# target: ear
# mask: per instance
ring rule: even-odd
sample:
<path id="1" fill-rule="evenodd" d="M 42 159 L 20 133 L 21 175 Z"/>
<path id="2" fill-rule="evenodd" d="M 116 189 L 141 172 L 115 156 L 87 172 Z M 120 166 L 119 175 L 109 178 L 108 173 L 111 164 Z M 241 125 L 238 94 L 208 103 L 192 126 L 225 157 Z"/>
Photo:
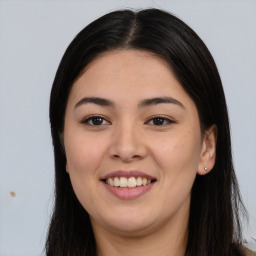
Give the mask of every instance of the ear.
<path id="1" fill-rule="evenodd" d="M 66 155 L 65 151 L 64 140 L 63 132 L 59 133 L 59 139 L 61 144 L 61 148 L 64 155 Z M 68 166 L 67 159 L 66 162 L 66 172 L 69 173 L 68 168 L 69 170 Z"/>
<path id="2" fill-rule="evenodd" d="M 64 140 L 64 137 L 63 132 L 59 132 L 59 140 L 62 148 L 62 152 L 65 154 Z"/>
<path id="3" fill-rule="evenodd" d="M 66 162 L 66 172 L 69 173 L 69 169 L 67 161 Z"/>
<path id="4" fill-rule="evenodd" d="M 213 168 L 215 163 L 216 155 L 217 134 L 217 129 L 216 125 L 212 125 L 211 127 L 206 130 L 203 136 L 202 149 L 200 157 L 200 161 L 198 167 L 198 172 L 196 172 L 200 175 L 204 175 L 210 172 Z"/>

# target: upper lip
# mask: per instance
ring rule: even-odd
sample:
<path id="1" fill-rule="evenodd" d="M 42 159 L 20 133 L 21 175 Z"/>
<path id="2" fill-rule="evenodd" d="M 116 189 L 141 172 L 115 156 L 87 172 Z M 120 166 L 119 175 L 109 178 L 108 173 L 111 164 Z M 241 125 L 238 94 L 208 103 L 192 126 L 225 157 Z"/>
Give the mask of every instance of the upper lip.
<path id="1" fill-rule="evenodd" d="M 144 178 L 144 177 L 148 179 L 149 180 L 156 180 L 156 178 L 140 171 L 136 170 L 118 170 L 107 174 L 105 176 L 101 177 L 101 180 L 105 180 L 109 178 L 120 177 L 127 177 L 125 178 L 134 177 L 140 177 Z"/>

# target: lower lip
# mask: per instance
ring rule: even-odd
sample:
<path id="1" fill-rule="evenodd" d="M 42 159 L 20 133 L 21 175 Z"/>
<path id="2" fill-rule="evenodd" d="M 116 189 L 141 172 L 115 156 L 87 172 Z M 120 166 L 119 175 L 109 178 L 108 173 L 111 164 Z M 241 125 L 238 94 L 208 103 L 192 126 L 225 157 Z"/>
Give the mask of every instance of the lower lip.
<path id="1" fill-rule="evenodd" d="M 124 200 L 130 200 L 135 199 L 141 196 L 146 193 L 152 188 L 155 183 L 155 182 L 149 184 L 145 186 L 140 186 L 132 188 L 123 188 L 111 186 L 103 182 L 103 183 L 107 190 L 113 194 L 117 197 Z"/>

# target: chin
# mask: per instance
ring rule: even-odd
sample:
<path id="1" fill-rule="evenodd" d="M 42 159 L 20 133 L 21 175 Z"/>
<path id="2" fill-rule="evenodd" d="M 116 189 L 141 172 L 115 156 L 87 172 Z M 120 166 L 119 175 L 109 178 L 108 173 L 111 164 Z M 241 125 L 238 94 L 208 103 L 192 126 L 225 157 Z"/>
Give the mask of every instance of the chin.
<path id="1" fill-rule="evenodd" d="M 146 221 L 140 222 L 137 221 L 128 223 L 129 222 L 124 221 L 120 221 L 120 222 L 113 223 L 113 225 L 109 226 L 113 232 L 119 235 L 129 237 L 140 237 L 150 233 L 153 228 L 153 223 L 147 222 Z M 110 223 L 107 224 L 110 225 Z"/>
<path id="2" fill-rule="evenodd" d="M 101 218 L 95 219 L 92 223 L 93 227 L 95 225 L 99 226 L 99 225 L 107 229 L 112 231 L 112 232 L 122 236 L 128 236 L 135 237 L 142 236 L 149 233 L 153 230 L 155 226 L 159 225 L 158 221 L 157 214 L 153 213 L 152 209 L 147 212 L 143 211 L 140 209 L 133 210 L 129 209 L 122 209 L 122 211 L 116 211 L 116 215 L 111 212 L 107 215 L 101 216 Z"/>

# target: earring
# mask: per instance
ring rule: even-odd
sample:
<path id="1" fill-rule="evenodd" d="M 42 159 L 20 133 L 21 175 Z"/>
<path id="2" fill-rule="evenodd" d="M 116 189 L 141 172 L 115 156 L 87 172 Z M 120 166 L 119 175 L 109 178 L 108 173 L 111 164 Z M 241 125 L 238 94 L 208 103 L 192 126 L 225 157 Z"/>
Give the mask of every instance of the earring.
<path id="1" fill-rule="evenodd" d="M 207 171 L 207 167 L 204 167 L 204 171 Z"/>

